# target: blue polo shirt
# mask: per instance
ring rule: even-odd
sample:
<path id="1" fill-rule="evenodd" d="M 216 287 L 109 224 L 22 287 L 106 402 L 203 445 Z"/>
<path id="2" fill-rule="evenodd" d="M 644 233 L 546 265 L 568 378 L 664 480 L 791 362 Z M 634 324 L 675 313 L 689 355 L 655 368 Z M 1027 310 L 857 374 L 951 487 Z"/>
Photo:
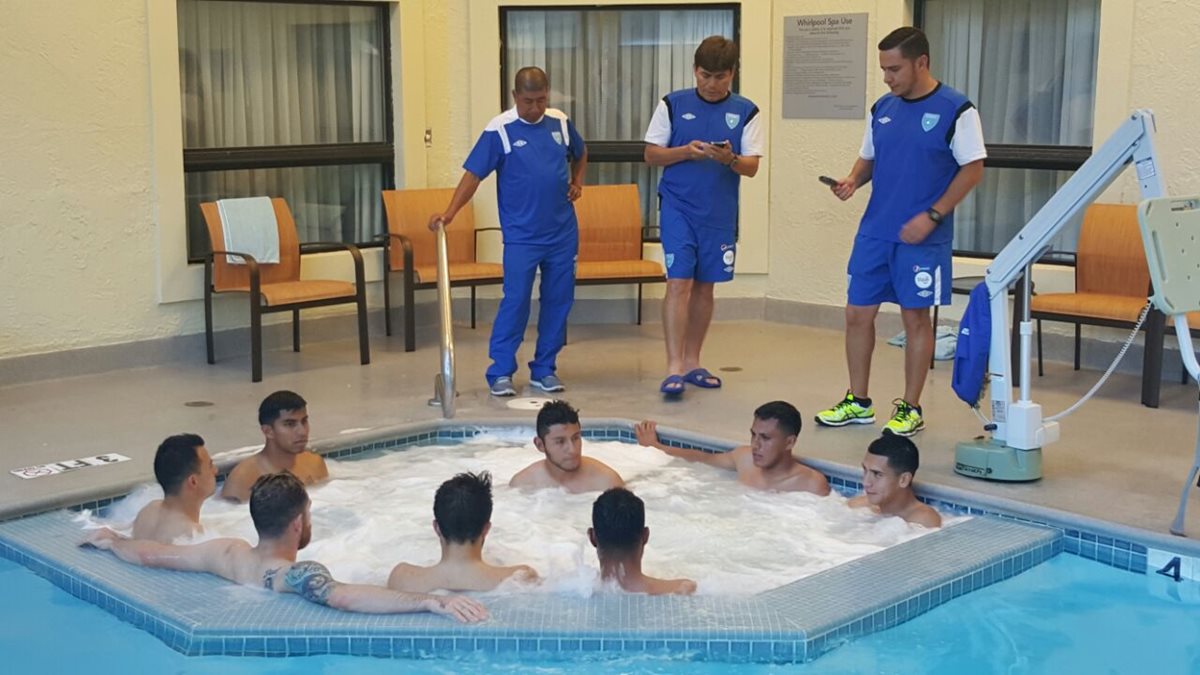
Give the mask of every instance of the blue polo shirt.
<path id="1" fill-rule="evenodd" d="M 728 140 L 734 154 L 760 157 L 763 153 L 759 109 L 751 100 L 732 92 L 719 102 L 705 101 L 693 87 L 672 92 L 663 98 L 655 112 L 645 138 L 646 142 L 665 147 L 680 147 L 696 140 L 708 143 Z M 726 166 L 713 161 L 681 161 L 664 168 L 658 191 L 663 204 L 679 210 L 695 225 L 732 231 L 736 228 L 740 177 Z"/>
<path id="2" fill-rule="evenodd" d="M 548 109 L 542 119 L 534 124 L 521 120 L 514 107 L 496 117 L 487 125 L 462 167 L 482 180 L 496 170 L 499 214 L 504 244 L 562 244 L 577 236 L 577 223 L 573 204 L 569 201 L 570 161 L 581 159 L 585 151 L 585 143 L 565 114 L 555 109 Z"/>
<path id="3" fill-rule="evenodd" d="M 872 106 L 860 156 L 873 162 L 871 195 L 858 232 L 870 238 L 891 242 L 900 242 L 899 232 L 912 217 L 929 209 L 945 192 L 961 166 L 987 157 L 978 112 L 966 96 L 940 82 L 933 91 L 919 99 L 905 99 L 888 93 Z M 920 245 L 936 245 L 951 242 L 954 234 L 953 213 L 943 214 L 943 220 Z"/>

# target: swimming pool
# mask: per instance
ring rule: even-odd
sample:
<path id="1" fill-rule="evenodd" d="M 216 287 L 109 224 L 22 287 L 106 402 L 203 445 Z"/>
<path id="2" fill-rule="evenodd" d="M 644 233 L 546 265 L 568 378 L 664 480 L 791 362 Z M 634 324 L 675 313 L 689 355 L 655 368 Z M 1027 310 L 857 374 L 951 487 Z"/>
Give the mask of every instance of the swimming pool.
<path id="1" fill-rule="evenodd" d="M 505 663 L 515 659 L 556 660 L 567 658 L 586 660 L 602 657 L 639 660 L 642 652 L 651 652 L 655 658 L 636 667 L 668 668 L 678 659 L 695 657 L 726 660 L 801 661 L 813 657 L 852 638 L 900 624 L 958 596 L 1011 576 L 1064 549 L 1126 569 L 1144 571 L 1153 552 L 1136 542 L 1063 527 L 1035 549 L 1021 549 L 1006 559 L 996 558 L 992 566 L 971 569 L 949 580 L 936 574 L 924 579 L 908 579 L 930 567 L 937 567 L 975 547 L 963 547 L 956 527 L 936 534 L 944 539 L 952 533 L 959 541 L 946 540 L 934 556 L 915 563 L 909 559 L 901 569 L 883 564 L 892 551 L 859 560 L 857 571 L 822 573 L 817 583 L 804 587 L 784 586 L 800 593 L 789 598 L 773 596 L 775 601 L 745 603 L 758 605 L 742 615 L 743 626 L 717 598 L 699 598 L 700 604 L 686 607 L 688 612 L 700 615 L 701 631 L 682 635 L 660 634 L 634 635 L 606 633 L 579 633 L 565 638 L 537 633 L 520 635 L 501 631 L 465 643 L 445 632 L 439 637 L 428 631 L 429 624 L 419 624 L 427 638 L 379 639 L 369 632 L 359 632 L 363 637 L 335 645 L 334 638 L 321 638 L 319 649 L 309 648 L 314 642 L 300 643 L 297 649 L 288 637 L 264 637 L 260 643 L 240 639 L 231 650 L 227 642 L 214 642 L 198 632 L 185 640 L 171 620 L 143 616 L 139 624 L 176 648 L 195 653 L 275 654 L 324 653 L 340 649 L 341 653 L 397 656 L 434 655 L 467 657 L 465 662 L 454 661 L 456 671 L 478 651 L 486 652 L 488 662 Z M 874 579 L 899 572 L 894 580 L 914 581 L 911 595 L 843 623 L 811 623 L 805 626 L 785 625 L 789 610 L 802 601 L 820 606 L 842 604 L 848 596 L 862 595 L 863 577 Z M 436 424 L 385 437 L 349 439 L 336 447 L 325 447 L 334 455 L 361 454 L 399 445 L 424 444 L 473 436 L 480 432 L 479 428 Z M 94 600 L 125 619 L 139 623 L 137 616 L 118 607 L 121 596 L 109 596 L 88 584 L 86 565 L 74 564 L 42 571 L 56 583 L 76 594 Z M 962 530 L 966 534 L 986 535 L 973 542 L 981 546 L 992 545 L 1008 529 L 1024 536 L 1034 529 L 1044 537 L 1048 530 L 1017 524 L 1017 520 L 1036 521 L 1039 514 L 1009 512 L 1000 520 L 981 519 Z M 605 618 L 620 617 L 659 599 L 607 597 L 592 600 L 593 628 L 608 628 Z M 968 505 L 965 495 L 933 490 L 927 495 L 945 511 L 985 514 L 988 509 Z M 627 422 L 611 421 L 591 423 L 585 434 L 594 439 L 631 439 Z M 857 490 L 854 472 L 847 467 L 817 466 L 828 474 L 836 489 Z M 526 603 L 525 618 L 548 623 L 564 618 L 545 602 Z M 681 433 L 673 444 L 719 450 L 721 444 L 708 439 L 684 437 Z M 194 578 L 183 580 L 177 575 L 169 577 L 171 586 L 191 584 L 204 575 L 185 575 Z M 911 542 L 896 547 L 910 553 L 929 546 Z M 686 606 L 650 606 L 654 611 L 678 611 Z M 304 657 L 297 662 L 309 663 L 332 657 Z M 214 591 L 211 584 L 204 591 L 210 599 Z M 29 520 L 23 526 L 34 529 L 35 523 Z M 755 613 L 765 608 L 775 615 Z M 1040 522 L 1051 522 L 1043 513 Z M 1135 579 L 1145 577 L 1120 573 Z M 987 531 L 978 529 L 989 522 Z M 12 530 L 11 521 L 3 526 Z M 936 544 L 934 535 L 927 539 Z M 1019 510 L 1021 505 L 1007 505 Z"/>

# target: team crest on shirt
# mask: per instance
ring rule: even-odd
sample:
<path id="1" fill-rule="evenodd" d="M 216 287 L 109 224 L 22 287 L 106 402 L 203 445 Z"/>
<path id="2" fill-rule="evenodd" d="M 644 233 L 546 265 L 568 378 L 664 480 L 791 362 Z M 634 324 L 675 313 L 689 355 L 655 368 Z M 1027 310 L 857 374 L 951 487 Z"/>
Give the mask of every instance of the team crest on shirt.
<path id="1" fill-rule="evenodd" d="M 932 113 L 925 113 L 921 120 L 922 129 L 926 132 L 928 132 L 935 128 L 940 119 L 940 114 Z"/>
<path id="2" fill-rule="evenodd" d="M 664 257 L 665 264 L 668 269 L 672 267 L 675 257 L 673 253 L 666 253 Z"/>
<path id="3" fill-rule="evenodd" d="M 735 129 L 740 120 L 740 115 L 735 113 L 725 113 L 725 119 L 727 126 L 731 129 Z"/>
<path id="4" fill-rule="evenodd" d="M 514 148 L 515 147 L 523 147 L 528 143 L 523 139 L 519 139 L 513 143 Z"/>
<path id="5" fill-rule="evenodd" d="M 551 134 L 557 144 L 561 145 L 563 141 L 561 132 L 557 131 L 552 131 Z"/>
<path id="6" fill-rule="evenodd" d="M 682 119 L 690 121 L 696 119 L 696 115 L 692 113 L 688 112 L 681 115 Z"/>

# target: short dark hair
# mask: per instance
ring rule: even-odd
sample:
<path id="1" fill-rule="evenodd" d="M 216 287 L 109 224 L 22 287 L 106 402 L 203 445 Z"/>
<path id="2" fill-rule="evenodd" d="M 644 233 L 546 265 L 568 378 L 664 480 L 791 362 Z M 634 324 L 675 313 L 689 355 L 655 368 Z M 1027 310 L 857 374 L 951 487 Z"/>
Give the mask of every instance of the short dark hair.
<path id="1" fill-rule="evenodd" d="M 713 73 L 736 69 L 739 62 L 739 47 L 737 43 L 719 35 L 713 35 L 704 39 L 697 48 L 694 55 L 694 66 Z"/>
<path id="2" fill-rule="evenodd" d="M 905 26 L 893 30 L 879 42 L 878 47 L 879 51 L 887 51 L 898 48 L 903 58 L 910 60 L 914 60 L 923 55 L 929 58 L 930 52 L 929 40 L 922 31 L 914 27 Z"/>
<path id="3" fill-rule="evenodd" d="M 514 91 L 521 92 L 537 92 L 548 91 L 549 87 L 549 80 L 547 75 L 541 68 L 534 66 L 527 66 L 518 70 L 514 77 Z"/>
<path id="4" fill-rule="evenodd" d="M 307 402 L 297 393 L 286 390 L 279 390 L 266 397 L 259 406 L 258 417 L 260 425 L 269 425 L 279 418 L 282 413 L 303 409 L 307 406 Z"/>
<path id="5" fill-rule="evenodd" d="M 260 538 L 274 538 L 283 534 L 289 524 L 302 513 L 309 502 L 309 498 L 302 482 L 295 475 L 285 472 L 266 474 L 258 478 L 251 490 L 249 504 L 250 514 L 256 530 Z"/>
<path id="6" fill-rule="evenodd" d="M 459 474 L 441 484 L 435 494 L 433 510 L 438 527 L 443 537 L 453 543 L 470 543 L 478 539 L 489 521 L 493 510 L 492 483 L 490 472 L 484 471 L 478 474 L 468 472 Z"/>
<path id="7" fill-rule="evenodd" d="M 196 434 L 184 433 L 168 437 L 158 446 L 154 461 L 154 472 L 156 480 L 162 487 L 165 495 L 169 496 L 177 493 L 184 482 L 188 477 L 198 472 L 200 468 L 197 448 L 205 444 L 204 440 Z"/>
<path id="8" fill-rule="evenodd" d="M 645 513 L 644 502 L 627 488 L 610 488 L 600 495 L 593 504 L 592 515 L 593 530 L 598 548 L 622 552 L 634 551 L 640 542 L 645 525 Z"/>
<path id="9" fill-rule="evenodd" d="M 536 435 L 543 440 L 552 426 L 562 424 L 580 424 L 578 410 L 574 409 L 570 404 L 562 400 L 552 400 L 544 405 L 539 411 L 536 420 Z"/>
<path id="10" fill-rule="evenodd" d="M 871 443 L 867 449 L 870 454 L 886 457 L 888 467 L 898 474 L 907 472 L 915 475 L 919 465 L 919 452 L 917 447 L 909 438 L 892 434 L 885 434 Z"/>
<path id="11" fill-rule="evenodd" d="M 784 431 L 786 435 L 798 435 L 802 427 L 802 418 L 800 412 L 791 404 L 785 401 L 772 401 L 758 407 L 754 412 L 755 418 L 761 420 L 776 420 L 779 428 Z"/>

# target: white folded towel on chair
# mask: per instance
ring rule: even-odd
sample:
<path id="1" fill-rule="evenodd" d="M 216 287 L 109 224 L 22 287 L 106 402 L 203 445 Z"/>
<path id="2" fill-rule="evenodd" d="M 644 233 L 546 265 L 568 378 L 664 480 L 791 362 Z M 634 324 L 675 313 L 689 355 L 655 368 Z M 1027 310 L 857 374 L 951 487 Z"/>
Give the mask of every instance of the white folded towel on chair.
<path id="1" fill-rule="evenodd" d="M 278 227 L 272 202 L 269 197 L 253 197 L 217 200 L 217 205 L 224 235 L 225 250 L 249 254 L 259 263 L 275 264 L 280 262 Z M 227 262 L 231 264 L 245 264 L 244 259 L 238 256 L 227 256 Z"/>

